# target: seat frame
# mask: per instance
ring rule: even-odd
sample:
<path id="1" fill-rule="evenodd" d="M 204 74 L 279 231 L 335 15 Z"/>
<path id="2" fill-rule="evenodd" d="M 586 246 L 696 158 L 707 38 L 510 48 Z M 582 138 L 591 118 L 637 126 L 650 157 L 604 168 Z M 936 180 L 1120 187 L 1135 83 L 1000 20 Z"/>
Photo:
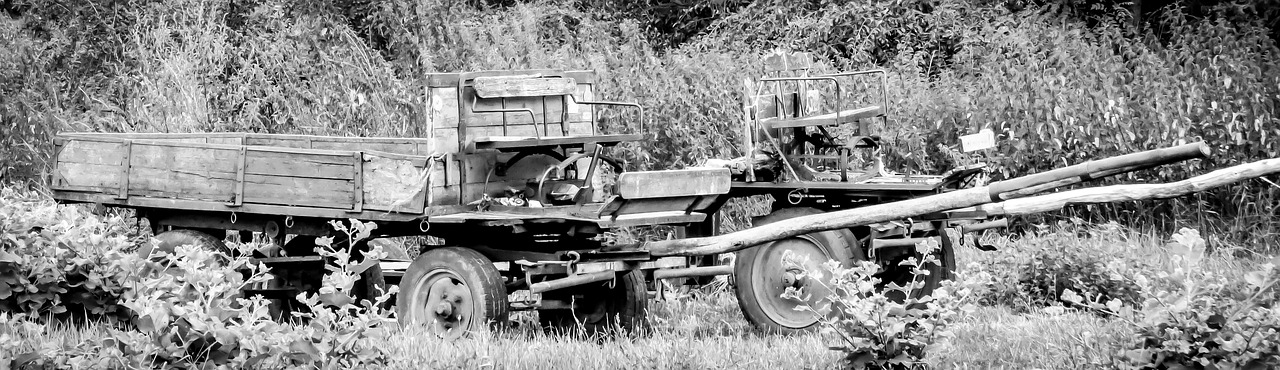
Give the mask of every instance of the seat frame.
<path id="1" fill-rule="evenodd" d="M 887 78 L 884 70 L 880 69 L 812 75 L 812 57 L 807 53 L 782 54 L 778 53 L 765 58 L 765 75 L 758 79 L 756 96 L 761 96 L 766 84 L 772 84 L 774 92 L 771 101 L 775 108 L 773 117 L 761 117 L 757 109 L 754 119 L 756 129 L 751 131 L 762 133 L 766 139 L 776 144 L 785 166 L 798 181 L 804 181 L 788 159 L 792 158 L 801 160 L 836 161 L 841 182 L 849 182 L 849 160 L 853 150 L 867 148 L 872 150 L 872 155 L 878 159 L 879 137 L 869 135 L 869 121 L 876 118 L 888 120 Z M 880 74 L 882 104 L 846 109 L 840 79 Z M 808 84 L 815 82 L 826 82 L 834 85 L 835 97 L 835 112 L 807 116 L 804 112 L 808 106 L 805 100 Z M 839 143 L 826 127 L 849 123 L 857 123 L 857 136 L 847 144 Z M 795 93 L 784 92 L 784 84 L 794 84 L 797 89 Z M 835 155 L 821 155 L 821 151 L 834 151 Z M 811 145 L 813 154 L 809 154 L 805 144 Z M 808 127 L 815 127 L 816 133 L 808 133 Z M 783 136 L 790 136 L 790 141 L 783 143 Z M 879 171 L 866 168 L 865 174 Z M 786 100 L 792 100 L 789 113 Z M 790 135 L 785 135 L 784 129 L 790 129 Z"/>

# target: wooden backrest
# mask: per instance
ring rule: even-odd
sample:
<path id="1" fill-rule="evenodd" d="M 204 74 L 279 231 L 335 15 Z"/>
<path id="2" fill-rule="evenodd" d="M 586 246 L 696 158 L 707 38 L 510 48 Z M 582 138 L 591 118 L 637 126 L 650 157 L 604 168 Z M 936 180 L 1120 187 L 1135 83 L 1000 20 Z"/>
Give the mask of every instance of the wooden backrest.
<path id="1" fill-rule="evenodd" d="M 500 76 L 480 77 L 474 78 L 472 87 L 479 98 L 507 98 L 530 97 L 563 96 L 574 94 L 577 90 L 577 84 L 573 78 L 563 77 L 544 77 L 536 75 L 525 75 L 521 76 Z"/>

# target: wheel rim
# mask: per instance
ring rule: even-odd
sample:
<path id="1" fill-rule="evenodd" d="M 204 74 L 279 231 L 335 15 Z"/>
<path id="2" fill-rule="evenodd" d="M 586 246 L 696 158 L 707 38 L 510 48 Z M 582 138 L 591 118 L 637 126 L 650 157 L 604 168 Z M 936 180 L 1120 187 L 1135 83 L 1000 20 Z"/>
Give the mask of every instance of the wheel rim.
<path id="1" fill-rule="evenodd" d="M 476 315 L 474 300 L 471 290 L 457 274 L 446 270 L 436 270 L 428 273 L 416 282 L 413 289 L 416 293 L 412 313 L 413 322 L 427 326 L 432 332 L 449 339 L 459 338 L 471 329 L 473 319 Z"/>
<path id="2" fill-rule="evenodd" d="M 818 284 L 808 284 L 802 279 L 796 279 L 794 271 L 787 271 L 796 264 L 788 264 L 783 258 L 787 251 L 791 251 L 802 260 L 801 265 L 805 271 L 812 273 L 821 271 L 821 265 L 831 258 L 818 241 L 807 235 L 761 245 L 751 262 L 752 280 L 750 286 L 762 312 L 774 322 L 783 327 L 798 329 L 813 325 L 818 319 L 812 312 L 794 310 L 798 305 L 807 303 L 814 307 L 829 295 L 829 291 Z M 806 301 L 798 299 L 781 297 L 788 286 L 805 287 L 805 294 L 811 298 Z"/>

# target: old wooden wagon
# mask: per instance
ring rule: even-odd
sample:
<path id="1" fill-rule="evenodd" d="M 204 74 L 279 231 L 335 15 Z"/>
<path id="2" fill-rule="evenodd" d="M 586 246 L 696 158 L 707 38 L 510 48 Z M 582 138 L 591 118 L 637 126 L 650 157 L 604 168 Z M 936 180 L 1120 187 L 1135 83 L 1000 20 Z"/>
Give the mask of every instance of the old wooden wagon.
<path id="1" fill-rule="evenodd" d="M 316 290 L 325 259 L 314 252 L 315 237 L 329 236 L 358 255 L 369 250 L 367 240 L 347 241 L 328 222 L 354 220 L 378 224 L 373 237 L 432 236 L 444 242 L 425 246 L 413 261 L 385 260 L 361 272 L 360 294 L 371 296 L 388 281 L 399 282 L 398 317 L 402 324 L 420 324 L 441 335 L 455 337 L 492 323 L 504 323 L 512 310 L 534 310 L 548 327 L 633 327 L 644 322 L 649 286 L 654 279 L 695 278 L 732 274 L 739 305 L 749 320 L 766 331 L 788 332 L 811 329 L 817 318 L 794 310 L 802 301 L 782 297 L 783 290 L 806 285 L 782 259 L 789 252 L 815 262 L 833 259 L 845 264 L 866 260 L 880 263 L 886 283 L 911 278 L 897 263 L 914 255 L 916 244 L 928 238 L 940 239 L 939 260 L 920 295 L 929 291 L 951 273 L 958 234 L 1000 226 L 1001 202 L 1092 179 L 1207 155 L 1207 146 L 1198 143 L 1096 161 L 983 186 L 965 184 L 983 170 L 977 165 L 938 175 L 900 174 L 885 170 L 867 121 L 888 119 L 887 102 L 844 102 L 840 80 L 884 75 L 882 71 L 811 74 L 807 56 L 774 55 L 767 62 L 769 75 L 756 81 L 772 88 L 746 92 L 743 159 L 709 167 L 659 171 L 632 171 L 608 154 L 616 146 L 647 140 L 643 107 L 631 103 L 595 100 L 594 73 L 586 71 L 531 70 L 433 74 L 428 77 L 428 118 L 412 139 L 231 133 L 153 134 L 65 133 L 57 136 L 52 188 L 57 201 L 131 208 L 148 221 L 165 250 L 187 243 L 225 251 L 225 236 L 258 237 L 280 248 L 260 250 L 256 260 L 272 267 L 277 280 L 245 292 L 279 300 L 283 309 L 301 291 Z M 748 230 L 718 236 L 714 215 L 729 197 L 770 195 L 774 210 Z M 684 225 L 683 238 L 632 244 L 611 243 L 606 233 L 623 226 Z M 718 266 L 703 257 L 737 251 L 734 266 Z M 805 84 L 832 83 L 829 97 Z M 615 110 L 608 123 L 601 118 L 601 109 Z M 821 299 L 826 293 L 815 291 L 810 300 Z"/>
<path id="2" fill-rule="evenodd" d="M 606 232 L 623 226 L 700 223 L 723 202 L 729 187 L 728 169 L 698 169 L 634 172 L 607 154 L 618 144 L 645 140 L 642 107 L 629 103 L 594 100 L 594 75 L 591 71 L 523 70 L 429 75 L 430 116 L 422 138 L 379 138 L 230 133 L 162 134 L 65 133 L 56 138 L 56 163 L 51 182 L 55 198 L 63 202 L 84 202 L 137 209 L 139 217 L 147 219 L 165 248 L 188 243 L 221 250 L 228 230 L 248 237 L 257 232 L 281 247 L 282 253 L 257 256 L 279 276 L 274 284 L 246 291 L 287 302 L 300 291 L 316 288 L 324 258 L 314 253 L 315 236 L 337 236 L 328 221 L 376 221 L 375 237 L 428 235 L 446 242 L 424 248 L 412 263 L 388 261 L 363 272 L 362 293 L 376 292 L 386 279 L 398 280 L 401 288 L 397 302 L 401 322 L 426 324 L 441 334 L 455 336 L 490 322 L 504 322 L 510 310 L 537 310 L 547 326 L 604 326 L 608 316 L 629 327 L 643 320 L 647 296 L 642 270 L 686 265 L 683 257 L 650 259 L 648 255 L 628 252 L 599 252 Z M 610 108 L 624 110 L 612 124 L 614 131 L 602 133 L 597 112 Z M 509 292 L 529 290 L 532 298 L 508 301 Z M 365 251 L 368 244 L 357 240 L 354 252 Z"/>

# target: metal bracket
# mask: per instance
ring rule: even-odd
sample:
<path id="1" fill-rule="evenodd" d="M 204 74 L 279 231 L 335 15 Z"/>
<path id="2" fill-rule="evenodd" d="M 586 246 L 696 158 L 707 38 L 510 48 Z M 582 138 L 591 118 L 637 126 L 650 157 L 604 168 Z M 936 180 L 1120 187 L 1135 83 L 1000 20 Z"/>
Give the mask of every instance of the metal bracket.
<path id="1" fill-rule="evenodd" d="M 247 156 L 246 147 L 242 146 L 239 149 L 238 154 L 236 180 L 233 197 L 231 201 L 227 202 L 227 206 L 234 207 L 238 207 L 243 205 L 243 198 Z"/>
<path id="2" fill-rule="evenodd" d="M 364 161 L 362 152 L 356 152 L 353 154 L 354 164 L 353 192 L 353 199 L 354 201 L 353 208 L 347 212 L 357 213 L 363 212 L 364 199 L 363 190 L 363 165 Z"/>
<path id="3" fill-rule="evenodd" d="M 122 153 L 120 175 L 120 185 L 118 194 L 115 199 L 128 199 L 129 180 L 131 164 L 132 140 L 126 140 L 121 143 L 122 147 Z"/>

